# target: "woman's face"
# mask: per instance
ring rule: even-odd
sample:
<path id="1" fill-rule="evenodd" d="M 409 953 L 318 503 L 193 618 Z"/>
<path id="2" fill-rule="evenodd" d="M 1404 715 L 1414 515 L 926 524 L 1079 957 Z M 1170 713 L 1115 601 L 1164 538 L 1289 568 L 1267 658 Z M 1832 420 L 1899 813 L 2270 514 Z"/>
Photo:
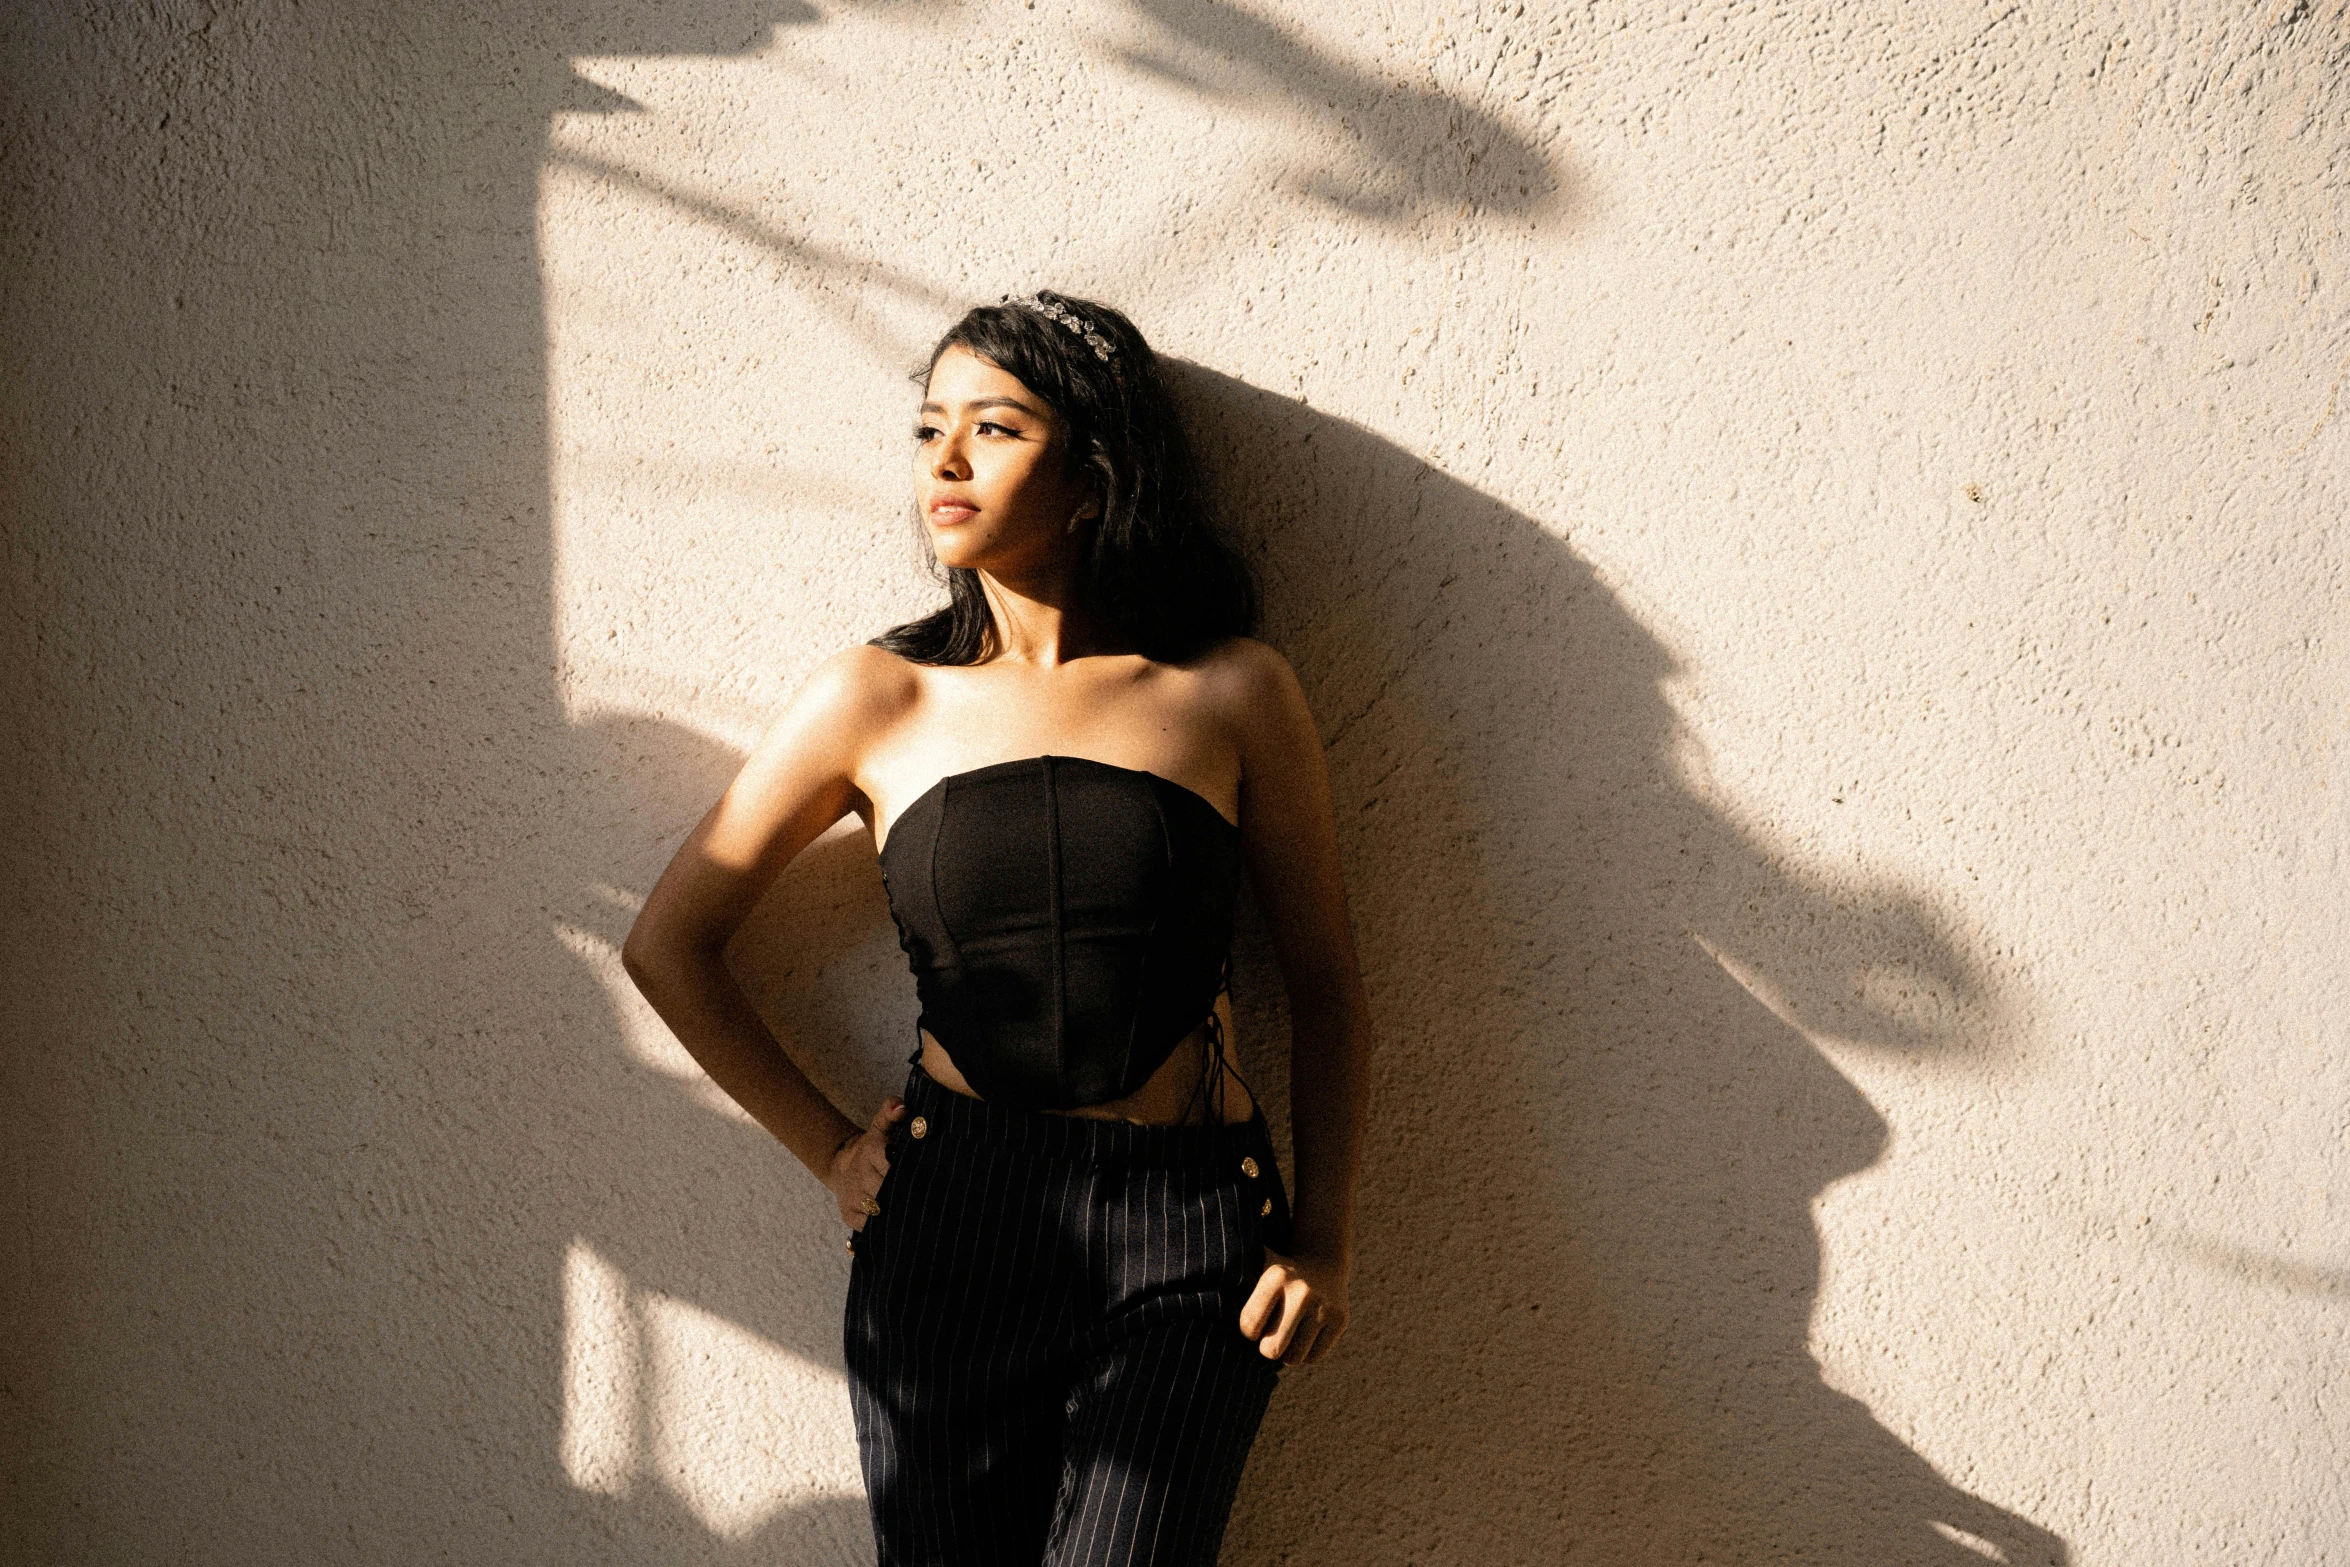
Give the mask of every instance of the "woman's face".
<path id="1" fill-rule="evenodd" d="M 932 370 L 917 424 L 914 469 L 916 502 L 941 565 L 988 570 L 993 576 L 1016 576 L 1058 564 L 1077 543 L 1086 520 L 1099 513 L 1090 485 L 1067 468 L 1064 436 L 1047 405 L 1009 372 L 957 345 L 942 353 Z"/>

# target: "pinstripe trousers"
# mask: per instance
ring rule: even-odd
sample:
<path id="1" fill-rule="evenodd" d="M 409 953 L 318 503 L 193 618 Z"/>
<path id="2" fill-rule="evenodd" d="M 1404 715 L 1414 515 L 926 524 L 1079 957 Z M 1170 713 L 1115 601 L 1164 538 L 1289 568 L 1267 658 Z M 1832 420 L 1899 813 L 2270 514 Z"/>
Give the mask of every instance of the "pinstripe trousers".
<path id="1" fill-rule="evenodd" d="M 889 1169 L 876 1199 L 881 1211 L 857 1231 L 843 1326 L 852 1408 L 881 1567 L 1213 1567 L 1243 1466 L 1282 1368 L 1239 1331 L 1238 1313 L 1262 1268 L 1264 1245 L 1288 1249 L 1289 1209 L 1262 1111 L 1235 1125 L 1150 1125 L 1039 1113 L 972 1098 L 940 1086 L 915 1062 L 903 1095 L 909 1111 L 888 1132 Z"/>

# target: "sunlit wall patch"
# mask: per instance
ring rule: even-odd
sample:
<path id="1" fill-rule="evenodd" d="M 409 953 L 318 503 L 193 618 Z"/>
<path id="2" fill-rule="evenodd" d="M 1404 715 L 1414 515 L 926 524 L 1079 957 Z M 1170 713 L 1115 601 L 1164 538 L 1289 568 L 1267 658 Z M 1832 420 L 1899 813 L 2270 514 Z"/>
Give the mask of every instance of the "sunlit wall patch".
<path id="1" fill-rule="evenodd" d="M 808 1361 L 725 1317 L 663 1293 L 639 1288 L 585 1240 L 573 1240 L 565 1256 L 563 1287 L 565 1313 L 561 1461 L 572 1484 L 584 1491 L 623 1497 L 650 1484 L 669 1494 L 712 1534 L 732 1540 L 754 1535 L 785 1510 L 863 1494 L 843 1379 L 837 1370 Z"/>

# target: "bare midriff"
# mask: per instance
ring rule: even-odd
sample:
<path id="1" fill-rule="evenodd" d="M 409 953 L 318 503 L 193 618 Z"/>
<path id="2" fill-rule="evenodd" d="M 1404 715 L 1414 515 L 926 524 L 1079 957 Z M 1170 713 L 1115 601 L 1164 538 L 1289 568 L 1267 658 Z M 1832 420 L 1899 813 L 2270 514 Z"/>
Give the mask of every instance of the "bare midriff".
<path id="1" fill-rule="evenodd" d="M 1044 1113 L 1158 1125 L 1209 1121 L 1214 1108 L 1214 1083 L 1200 1089 L 1209 1037 L 1205 1025 L 1188 1035 L 1140 1088 L 1122 1099 L 1065 1110 L 1048 1110 Z M 946 1050 L 926 1028 L 921 1030 L 923 1070 L 942 1086 L 972 1098 L 983 1098 L 969 1086 Z M 1223 1065 L 1223 1122 L 1234 1123 L 1248 1120 L 1255 1106 L 1244 1083 L 1230 1065 L 1229 1044 Z M 1219 998 L 1218 1011 L 1230 1040 L 1230 1021 L 1226 1004 Z"/>

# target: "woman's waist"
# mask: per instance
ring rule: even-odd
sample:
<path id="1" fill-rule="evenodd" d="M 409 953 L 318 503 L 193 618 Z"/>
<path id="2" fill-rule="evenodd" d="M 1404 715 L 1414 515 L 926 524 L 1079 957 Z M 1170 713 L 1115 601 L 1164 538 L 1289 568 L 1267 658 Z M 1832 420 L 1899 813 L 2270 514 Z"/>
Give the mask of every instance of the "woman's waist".
<path id="1" fill-rule="evenodd" d="M 1053 1107 L 1012 1103 L 1006 1095 L 990 1099 L 969 1081 L 946 1046 L 926 1027 L 918 1029 L 921 1042 L 916 1072 L 944 1091 L 1021 1114 L 1151 1126 L 1245 1124 L 1259 1113 L 1245 1082 L 1220 1050 L 1212 1048 L 1214 1030 L 1229 1030 L 1220 1002 L 1217 1014 L 1177 1040 L 1140 1086 L 1124 1095 L 1085 1105 Z M 975 1061 L 974 1068 L 985 1082 L 987 1075 Z"/>
<path id="2" fill-rule="evenodd" d="M 1154 1124 L 1051 1112 L 986 1100 L 951 1089 L 934 1079 L 918 1061 L 910 1068 L 903 1092 L 908 1113 L 891 1128 L 892 1139 L 912 1138 L 941 1154 L 992 1149 L 1023 1159 L 1041 1159 L 1222 1173 L 1275 1164 L 1267 1123 L 1256 1109 L 1244 1121 Z"/>

